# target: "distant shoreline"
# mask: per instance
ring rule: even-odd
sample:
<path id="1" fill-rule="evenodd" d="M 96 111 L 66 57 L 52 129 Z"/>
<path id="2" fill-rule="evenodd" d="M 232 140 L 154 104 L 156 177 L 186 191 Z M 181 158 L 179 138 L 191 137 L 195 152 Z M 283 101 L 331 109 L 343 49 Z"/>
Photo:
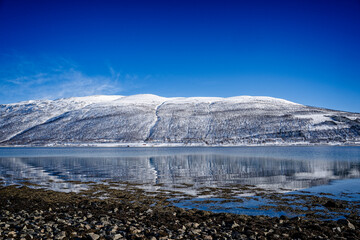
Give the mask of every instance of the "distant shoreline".
<path id="1" fill-rule="evenodd" d="M 193 143 L 189 144 L 183 143 L 75 143 L 53 144 L 38 144 L 30 145 L 32 144 L 20 145 L 0 145 L 0 148 L 9 148 L 32 147 L 47 147 L 51 148 L 62 147 L 88 147 L 99 148 L 106 147 L 110 148 L 114 147 L 119 148 L 146 148 L 179 147 L 204 147 L 208 148 L 225 147 L 297 147 L 295 146 L 303 147 L 310 146 L 308 147 L 321 146 L 328 146 L 326 147 L 335 146 L 360 146 L 360 142 L 339 143 L 337 142 L 335 143 L 280 143 L 276 144 L 272 143 L 258 144 L 211 144 Z"/>

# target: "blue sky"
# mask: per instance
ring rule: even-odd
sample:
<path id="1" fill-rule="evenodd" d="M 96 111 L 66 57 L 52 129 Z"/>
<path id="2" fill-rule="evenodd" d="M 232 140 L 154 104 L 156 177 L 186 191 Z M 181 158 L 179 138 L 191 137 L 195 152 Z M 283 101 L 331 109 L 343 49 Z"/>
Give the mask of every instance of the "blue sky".
<path id="1" fill-rule="evenodd" d="M 225 97 L 242 95 L 271 96 L 309 105 L 356 112 L 360 112 L 360 0 L 266 1 L 170 1 L 55 1 L 36 1 L 0 0 L 0 104 L 32 99 L 55 98 L 101 94 L 114 94 L 125 95 L 151 93 L 167 97 L 182 96 L 216 96 Z"/>

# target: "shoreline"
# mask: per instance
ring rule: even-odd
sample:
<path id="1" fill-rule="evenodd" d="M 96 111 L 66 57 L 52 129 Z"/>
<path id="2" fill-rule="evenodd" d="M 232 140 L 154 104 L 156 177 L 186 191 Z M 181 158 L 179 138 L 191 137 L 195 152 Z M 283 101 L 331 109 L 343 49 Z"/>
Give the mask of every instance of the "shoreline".
<path id="1" fill-rule="evenodd" d="M 194 147 L 215 148 L 220 148 L 253 147 L 333 147 L 352 146 L 356 147 L 360 146 L 360 142 L 353 142 L 349 143 L 283 143 L 275 144 L 271 143 L 265 144 L 212 144 L 192 143 L 193 144 L 180 143 L 74 143 L 52 144 L 38 144 L 30 145 L 32 144 L 20 145 L 0 145 L 0 149 L 3 148 L 37 148 L 35 147 L 54 148 L 71 147 L 78 148 L 88 147 L 95 148 L 168 148 L 172 148 L 183 147 L 190 148 Z"/>
<path id="2" fill-rule="evenodd" d="M 119 183 L 109 183 L 109 185 L 94 184 L 90 189 L 77 193 L 72 192 L 68 193 L 42 189 L 36 189 L 25 186 L 0 186 L 0 238 L 12 236 L 16 239 L 48 238 L 63 239 L 205 239 L 312 239 L 360 239 L 360 217 L 358 212 L 354 212 L 345 219 L 336 220 L 321 220 L 311 214 L 304 217 L 284 217 L 252 216 L 227 213 L 217 213 L 194 209 L 187 209 L 176 207 L 169 201 L 170 195 L 164 192 L 146 192 L 134 184 L 127 183 L 120 189 L 111 188 Z M 341 202 L 334 201 L 334 206 L 328 206 L 332 212 L 347 206 L 340 206 Z M 273 194 L 271 198 L 279 197 L 281 195 Z"/>

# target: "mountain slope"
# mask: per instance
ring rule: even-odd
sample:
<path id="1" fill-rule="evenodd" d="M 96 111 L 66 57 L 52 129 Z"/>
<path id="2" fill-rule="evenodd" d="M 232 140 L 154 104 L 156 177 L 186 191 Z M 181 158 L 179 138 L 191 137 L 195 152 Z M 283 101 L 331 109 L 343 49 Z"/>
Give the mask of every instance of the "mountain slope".
<path id="1" fill-rule="evenodd" d="M 315 143 L 328 144 L 351 144 L 360 142 L 360 114 L 325 109 L 306 106 L 275 98 L 245 96 L 226 98 L 165 98 L 153 95 L 146 94 L 129 96 L 95 96 L 54 100 L 32 101 L 4 105 L 0 105 L 0 145 L 31 145 L 105 143 L 170 143 L 216 145 L 269 144 L 311 144 Z"/>

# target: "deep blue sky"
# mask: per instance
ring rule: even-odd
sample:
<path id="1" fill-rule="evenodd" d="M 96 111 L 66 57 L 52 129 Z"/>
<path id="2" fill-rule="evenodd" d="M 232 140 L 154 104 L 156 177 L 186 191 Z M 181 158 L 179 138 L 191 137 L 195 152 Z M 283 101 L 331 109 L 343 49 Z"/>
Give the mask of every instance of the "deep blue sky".
<path id="1" fill-rule="evenodd" d="M 242 1 L 134 1 L 35 1 L 0 0 L 0 104 L 31 99 L 52 98 L 98 94 L 114 94 L 127 95 L 143 93 L 151 93 L 167 97 L 178 96 L 219 96 L 224 97 L 242 95 L 273 96 L 308 105 L 360 112 L 360 0 L 258 1 L 254 0 Z"/>

